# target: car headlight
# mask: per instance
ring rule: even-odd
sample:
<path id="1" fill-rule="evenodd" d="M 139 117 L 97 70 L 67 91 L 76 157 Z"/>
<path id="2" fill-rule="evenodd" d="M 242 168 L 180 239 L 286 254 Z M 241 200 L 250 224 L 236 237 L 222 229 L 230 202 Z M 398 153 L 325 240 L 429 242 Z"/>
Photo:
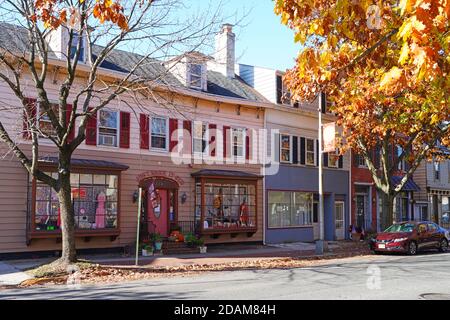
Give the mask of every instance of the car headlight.
<path id="1" fill-rule="evenodd" d="M 393 242 L 402 242 L 408 240 L 408 238 L 406 237 L 402 238 L 398 238 L 393 240 Z"/>

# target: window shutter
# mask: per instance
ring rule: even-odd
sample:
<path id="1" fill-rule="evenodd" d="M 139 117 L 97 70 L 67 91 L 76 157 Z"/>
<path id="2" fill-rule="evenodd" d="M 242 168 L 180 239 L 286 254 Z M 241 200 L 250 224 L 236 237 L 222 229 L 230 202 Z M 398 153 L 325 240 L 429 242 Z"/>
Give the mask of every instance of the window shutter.
<path id="1" fill-rule="evenodd" d="M 300 140 L 300 164 L 305 165 L 306 163 L 306 139 L 303 137 L 301 137 Z"/>
<path id="2" fill-rule="evenodd" d="M 298 143 L 298 138 L 297 136 L 293 136 L 293 162 L 294 164 L 298 164 L 299 162 L 299 152 L 298 147 L 299 141 Z"/>
<path id="3" fill-rule="evenodd" d="M 228 152 L 232 151 L 231 150 L 230 145 L 231 147 L 229 133 L 231 129 L 229 126 L 224 126 L 223 129 L 223 155 L 224 159 L 227 158 Z"/>
<path id="4" fill-rule="evenodd" d="M 342 169 L 343 167 L 343 157 L 344 156 L 340 155 L 338 161 L 338 168 Z"/>
<path id="5" fill-rule="evenodd" d="M 32 138 L 31 129 L 29 125 L 32 122 L 36 121 L 37 108 L 36 107 L 36 99 L 29 98 L 25 99 L 27 100 L 28 112 L 24 109 L 23 120 L 23 138 L 29 140 L 33 139 Z M 29 112 L 31 115 L 31 120 L 28 117 Z"/>
<path id="6" fill-rule="evenodd" d="M 320 153 L 319 146 L 319 141 L 320 140 L 316 139 L 316 143 L 315 158 L 316 166 L 319 166 L 319 157 Z"/>
<path id="7" fill-rule="evenodd" d="M 250 142 L 251 144 L 250 134 L 251 130 L 247 129 L 245 130 L 246 136 L 246 141 L 245 139 L 246 147 L 246 160 L 250 160 Z"/>
<path id="8" fill-rule="evenodd" d="M 130 113 L 126 112 L 120 112 L 120 142 L 119 144 L 120 148 L 130 148 Z"/>
<path id="9" fill-rule="evenodd" d="M 173 118 L 169 119 L 169 152 L 171 152 L 175 149 L 178 144 L 178 136 L 174 136 L 174 134 L 178 128 L 178 119 L 171 119 Z"/>
<path id="10" fill-rule="evenodd" d="M 70 120 L 73 108 L 72 105 L 68 104 L 66 106 L 66 124 L 68 127 Z M 73 127 L 69 134 L 68 139 L 69 144 L 71 142 L 72 142 L 75 137 L 75 127 Z"/>
<path id="11" fill-rule="evenodd" d="M 274 153 L 272 157 L 275 162 L 279 163 L 280 161 L 280 134 L 275 134 L 273 135 L 274 141 L 274 148 L 273 153 Z"/>
<path id="12" fill-rule="evenodd" d="M 149 131 L 150 118 L 148 115 L 144 114 L 140 114 L 140 148 L 148 150 L 150 148 Z"/>
<path id="13" fill-rule="evenodd" d="M 277 98 L 277 102 L 278 104 L 282 104 L 282 77 L 277 75 L 276 78 L 276 86 Z"/>
<path id="14" fill-rule="evenodd" d="M 191 121 L 187 120 L 184 120 L 183 123 L 183 141 L 184 147 L 183 145 L 184 150 L 184 154 L 191 154 L 192 152 L 192 125 Z"/>
<path id="15" fill-rule="evenodd" d="M 381 160 L 380 155 L 381 150 L 379 144 L 377 144 L 375 148 L 374 159 L 374 164 L 377 169 L 380 168 L 381 164 Z"/>
<path id="16" fill-rule="evenodd" d="M 209 145 L 210 155 L 211 157 L 215 157 L 217 153 L 216 151 L 217 147 L 216 143 L 217 129 L 217 125 L 215 124 L 209 124 Z"/>
<path id="17" fill-rule="evenodd" d="M 329 153 L 323 153 L 323 163 L 324 167 L 328 167 L 328 157 Z"/>
<path id="18" fill-rule="evenodd" d="M 94 114 L 88 118 L 86 128 L 86 145 L 90 145 L 95 146 L 97 145 L 97 113 Z M 91 107 L 88 111 L 89 111 L 93 110 L 92 109 Z"/>

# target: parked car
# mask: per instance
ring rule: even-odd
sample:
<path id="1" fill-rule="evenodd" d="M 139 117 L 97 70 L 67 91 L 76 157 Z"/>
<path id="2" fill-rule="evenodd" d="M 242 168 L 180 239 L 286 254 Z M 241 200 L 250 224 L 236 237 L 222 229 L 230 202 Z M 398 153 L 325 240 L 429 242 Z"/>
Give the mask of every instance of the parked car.
<path id="1" fill-rule="evenodd" d="M 424 221 L 419 222 L 413 221 L 394 224 L 383 232 L 378 234 L 370 242 L 371 249 L 376 253 L 391 252 L 397 252 L 406 253 L 410 255 L 415 255 L 419 250 L 433 249 L 437 249 L 441 252 L 445 252 L 448 250 L 449 240 L 449 231 L 432 222 Z"/>

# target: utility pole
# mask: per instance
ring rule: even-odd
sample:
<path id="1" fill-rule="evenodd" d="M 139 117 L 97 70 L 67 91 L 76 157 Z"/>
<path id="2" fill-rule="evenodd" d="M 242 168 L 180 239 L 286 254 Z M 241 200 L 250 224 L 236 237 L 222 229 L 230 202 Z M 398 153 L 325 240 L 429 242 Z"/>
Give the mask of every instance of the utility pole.
<path id="1" fill-rule="evenodd" d="M 326 110 L 326 98 L 325 93 L 321 92 L 319 96 L 319 105 L 318 110 L 319 126 L 318 131 L 319 147 L 318 154 L 319 162 L 318 160 L 319 170 L 319 217 L 319 239 L 316 243 L 316 255 L 323 255 L 324 251 L 324 205 L 323 182 L 323 130 L 322 115 Z"/>

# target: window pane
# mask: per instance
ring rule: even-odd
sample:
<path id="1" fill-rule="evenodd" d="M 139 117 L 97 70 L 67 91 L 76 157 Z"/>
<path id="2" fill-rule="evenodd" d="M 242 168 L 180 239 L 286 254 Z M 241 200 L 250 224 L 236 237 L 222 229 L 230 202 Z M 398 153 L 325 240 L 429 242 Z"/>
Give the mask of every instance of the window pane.
<path id="1" fill-rule="evenodd" d="M 109 175 L 105 177 L 107 178 L 106 183 L 109 188 L 118 188 L 118 176 L 114 175 Z"/>
<path id="2" fill-rule="evenodd" d="M 80 184 L 87 184 L 91 185 L 92 184 L 92 180 L 93 176 L 89 174 L 81 174 L 80 177 Z"/>
<path id="3" fill-rule="evenodd" d="M 162 118 L 152 118 L 152 122 L 151 127 L 152 134 L 163 135 L 167 134 L 166 133 L 166 120 Z"/>
<path id="4" fill-rule="evenodd" d="M 102 110 L 99 113 L 99 125 L 102 127 L 108 128 L 117 129 L 117 112 L 114 111 Z"/>
<path id="5" fill-rule="evenodd" d="M 164 137 L 158 137 L 152 136 L 152 148 L 165 149 L 166 147 L 166 138 Z"/>
<path id="6" fill-rule="evenodd" d="M 105 175 L 94 175 L 94 184 L 97 185 L 105 185 L 106 177 Z"/>

